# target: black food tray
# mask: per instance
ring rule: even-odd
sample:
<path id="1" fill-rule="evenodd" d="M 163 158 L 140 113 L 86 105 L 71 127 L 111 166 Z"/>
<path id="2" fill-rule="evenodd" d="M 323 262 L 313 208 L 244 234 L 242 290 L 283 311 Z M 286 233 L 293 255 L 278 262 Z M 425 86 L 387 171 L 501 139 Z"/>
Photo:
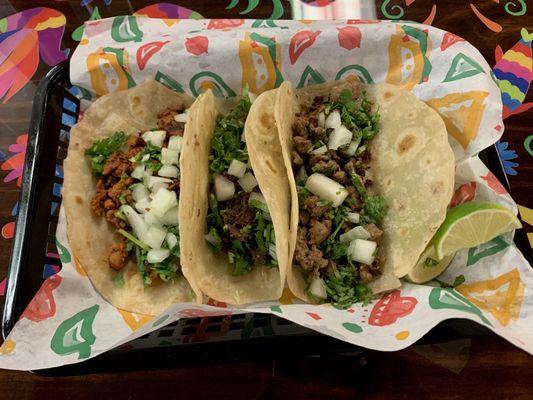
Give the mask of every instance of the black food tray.
<path id="1" fill-rule="evenodd" d="M 7 286 L 1 333 L 5 339 L 43 282 L 43 271 L 60 265 L 55 242 L 55 234 L 61 200 L 60 189 L 62 182 L 62 165 L 67 153 L 70 128 L 77 120 L 80 102 L 73 94 L 68 72 L 69 66 L 67 61 L 51 69 L 38 86 L 33 105 L 16 227 L 7 280 Z M 367 350 L 323 335 L 273 315 L 251 313 L 247 314 L 218 317 L 182 319 L 115 349 L 79 364 L 37 371 L 45 375 L 79 374 L 92 372 L 155 368 L 197 363 L 263 358 L 357 356 Z M 440 324 L 421 340 L 427 343 L 435 343 L 489 332 L 486 328 L 466 320 L 449 320 Z M 509 191 L 509 185 L 495 145 L 480 153 L 480 157 Z M 515 243 L 528 260 L 532 261 L 531 250 L 525 232 L 521 229 L 516 232 Z"/>

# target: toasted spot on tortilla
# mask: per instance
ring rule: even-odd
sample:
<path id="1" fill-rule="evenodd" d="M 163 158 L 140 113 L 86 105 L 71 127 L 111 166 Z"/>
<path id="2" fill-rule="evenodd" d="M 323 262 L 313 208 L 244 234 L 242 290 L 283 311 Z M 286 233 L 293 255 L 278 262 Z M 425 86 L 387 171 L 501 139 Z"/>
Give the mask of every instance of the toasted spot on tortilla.
<path id="1" fill-rule="evenodd" d="M 416 137 L 411 134 L 407 134 L 401 141 L 398 146 L 398 153 L 401 154 L 405 153 L 414 147 L 415 141 L 416 141 Z"/>
<path id="2" fill-rule="evenodd" d="M 75 199 L 76 203 L 81 204 L 83 204 L 83 199 L 79 196 L 75 196 Z"/>
<path id="3" fill-rule="evenodd" d="M 271 162 L 271 161 L 267 159 L 266 162 L 267 167 L 275 174 L 277 174 L 277 169 L 275 167 Z"/>
<path id="4" fill-rule="evenodd" d="M 444 183 L 441 181 L 436 181 L 431 184 L 431 193 L 435 195 L 441 192 L 444 188 Z"/>
<path id="5" fill-rule="evenodd" d="M 393 94 L 392 92 L 386 92 L 383 94 L 383 98 L 386 99 L 390 98 L 394 95 Z"/>
<path id="6" fill-rule="evenodd" d="M 141 100 L 140 97 L 136 96 L 133 96 L 132 99 L 132 103 L 136 104 L 140 104 Z"/>
<path id="7" fill-rule="evenodd" d="M 263 113 L 260 118 L 262 124 L 267 127 L 273 125 L 275 122 L 272 114 L 270 113 Z"/>

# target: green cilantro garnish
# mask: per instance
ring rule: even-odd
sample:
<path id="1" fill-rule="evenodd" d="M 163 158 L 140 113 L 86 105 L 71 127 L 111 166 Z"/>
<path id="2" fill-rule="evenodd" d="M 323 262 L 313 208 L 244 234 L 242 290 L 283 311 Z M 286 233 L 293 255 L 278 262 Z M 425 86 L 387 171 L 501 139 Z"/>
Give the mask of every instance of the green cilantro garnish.
<path id="1" fill-rule="evenodd" d="M 361 302 L 366 305 L 372 299 L 373 293 L 370 288 L 362 284 L 358 283 L 352 266 L 344 266 L 339 268 L 337 273 L 325 277 L 326 289 L 328 296 L 331 300 L 333 306 L 337 308 L 344 309 L 349 307 L 356 302 Z"/>
<path id="2" fill-rule="evenodd" d="M 439 261 L 434 259 L 430 257 L 427 257 L 424 262 L 424 267 L 433 267 L 438 265 L 439 263 Z"/>
<path id="3" fill-rule="evenodd" d="M 103 169 L 105 163 L 111 154 L 119 150 L 126 143 L 128 136 L 124 132 L 120 131 L 109 137 L 94 142 L 90 148 L 85 151 L 85 155 L 90 161 L 93 174 L 98 177 L 101 176 Z"/>
<path id="4" fill-rule="evenodd" d="M 121 288 L 123 287 L 125 283 L 124 280 L 123 273 L 122 271 L 118 271 L 113 279 L 113 282 L 116 288 Z"/>

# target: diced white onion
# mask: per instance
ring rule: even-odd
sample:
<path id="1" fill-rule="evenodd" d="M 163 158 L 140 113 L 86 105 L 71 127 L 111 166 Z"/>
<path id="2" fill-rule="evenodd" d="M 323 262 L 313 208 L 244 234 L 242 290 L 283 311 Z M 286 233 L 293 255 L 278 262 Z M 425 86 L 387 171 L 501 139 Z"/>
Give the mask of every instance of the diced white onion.
<path id="1" fill-rule="evenodd" d="M 306 180 L 306 188 L 321 199 L 332 202 L 332 206 L 336 208 L 341 205 L 348 195 L 347 189 L 335 181 L 319 173 L 314 173 Z"/>
<path id="2" fill-rule="evenodd" d="M 132 193 L 132 197 L 134 201 L 138 201 L 143 199 L 147 199 L 149 196 L 149 192 L 145 186 L 141 183 L 140 183 L 133 185 Z"/>
<path id="3" fill-rule="evenodd" d="M 168 145 L 168 149 L 176 151 L 179 153 L 181 152 L 183 138 L 181 136 L 177 135 L 175 136 L 171 136 L 169 139 Z"/>
<path id="4" fill-rule="evenodd" d="M 152 186 L 151 191 L 152 191 L 150 195 L 151 198 L 153 198 L 157 193 L 160 189 L 165 188 L 163 189 L 168 189 L 168 184 L 163 182 L 157 182 Z"/>
<path id="5" fill-rule="evenodd" d="M 360 138 L 359 140 L 352 140 L 350 143 L 350 144 L 346 150 L 344 150 L 344 153 L 349 156 L 354 156 L 356 152 L 360 142 Z"/>
<path id="6" fill-rule="evenodd" d="M 187 111 L 183 112 L 185 113 L 177 114 L 174 116 L 174 120 L 177 122 L 187 123 Z"/>
<path id="7" fill-rule="evenodd" d="M 167 178 L 160 177 L 154 176 L 147 176 L 145 180 L 145 185 L 153 191 L 154 189 L 154 185 L 158 184 L 159 183 L 163 183 L 168 184 L 172 182 L 172 180 Z"/>
<path id="8" fill-rule="evenodd" d="M 342 125 L 339 127 L 335 128 L 329 137 L 328 146 L 329 149 L 336 150 L 340 147 L 349 144 L 351 141 L 353 136 L 352 132 Z"/>
<path id="9" fill-rule="evenodd" d="M 356 223 L 356 224 L 360 222 L 360 214 L 356 212 L 350 212 L 347 214 L 347 218 L 349 222 Z"/>
<path id="10" fill-rule="evenodd" d="M 154 131 L 148 131 L 143 134 L 142 137 L 144 141 L 150 143 L 155 146 L 160 147 L 162 147 L 166 135 L 166 131 L 162 130 L 158 130 Z"/>
<path id="11" fill-rule="evenodd" d="M 131 177 L 136 178 L 134 179 L 142 180 L 144 176 L 145 168 L 145 166 L 141 164 L 134 168 L 131 174 Z"/>
<path id="12" fill-rule="evenodd" d="M 323 154 L 327 153 L 328 149 L 326 145 L 324 145 L 310 152 L 313 154 L 319 155 L 323 155 Z"/>
<path id="13" fill-rule="evenodd" d="M 150 209 L 158 218 L 162 218 L 167 211 L 172 208 L 178 205 L 177 197 L 175 192 L 162 188 L 154 195 L 150 205 Z"/>
<path id="14" fill-rule="evenodd" d="M 143 219 L 131 206 L 127 205 L 121 205 L 120 209 L 126 217 L 130 226 L 131 226 L 136 237 L 144 243 L 144 237 L 148 229 Z"/>
<path id="15" fill-rule="evenodd" d="M 318 115 L 318 126 L 322 128 L 326 127 L 325 126 L 325 115 L 323 111 L 321 111 Z"/>
<path id="16" fill-rule="evenodd" d="M 163 224 L 162 223 L 158 217 L 157 217 L 151 210 L 144 213 L 144 220 L 148 226 L 160 226 Z"/>
<path id="17" fill-rule="evenodd" d="M 167 249 L 153 249 L 147 252 L 147 262 L 152 264 L 161 262 L 168 258 L 171 252 Z"/>
<path id="18" fill-rule="evenodd" d="M 179 206 L 177 206 L 170 208 L 161 218 L 160 216 L 160 221 L 165 225 L 178 225 L 179 223 Z"/>
<path id="19" fill-rule="evenodd" d="M 165 228 L 155 225 L 151 225 L 148 229 L 143 242 L 149 246 L 153 249 L 157 249 L 161 248 L 161 246 L 166 236 L 167 232 Z"/>
<path id="20" fill-rule="evenodd" d="M 138 212 L 143 213 L 147 212 L 146 211 L 150 206 L 150 199 L 148 198 L 144 198 L 134 203 L 135 208 Z"/>
<path id="21" fill-rule="evenodd" d="M 343 234 L 339 236 L 339 239 L 341 243 L 348 243 L 356 239 L 369 239 L 370 235 L 368 231 L 361 226 L 358 226 L 354 228 Z"/>
<path id="22" fill-rule="evenodd" d="M 302 166 L 298 171 L 296 177 L 297 179 L 302 180 L 306 180 L 308 176 L 307 175 L 305 168 Z"/>
<path id="23" fill-rule="evenodd" d="M 360 239 L 354 239 L 350 244 L 348 248 L 348 253 L 351 257 L 353 261 L 359 262 L 364 264 L 371 265 L 374 260 L 374 253 L 377 247 L 377 243 L 372 241 Z"/>
<path id="24" fill-rule="evenodd" d="M 277 261 L 277 256 L 276 245 L 274 243 L 270 243 L 269 245 L 269 249 L 268 249 L 270 257 L 275 260 Z"/>
<path id="25" fill-rule="evenodd" d="M 325 127 L 328 129 L 335 129 L 341 126 L 341 118 L 340 114 L 338 110 L 333 110 L 328 116 L 325 121 Z"/>
<path id="26" fill-rule="evenodd" d="M 239 185 L 242 187 L 245 192 L 250 192 L 256 187 L 258 183 L 253 174 L 254 173 L 248 172 L 243 177 L 238 180 Z"/>
<path id="27" fill-rule="evenodd" d="M 210 243 L 214 246 L 216 247 L 216 246 L 220 245 L 220 241 L 216 238 L 210 233 L 208 233 L 204 235 L 205 240 Z"/>
<path id="28" fill-rule="evenodd" d="M 158 170 L 158 175 L 164 177 L 177 178 L 179 175 L 179 170 L 176 166 L 172 165 L 164 165 Z"/>
<path id="29" fill-rule="evenodd" d="M 233 159 L 230 164 L 230 165 L 228 169 L 228 174 L 232 175 L 238 178 L 242 178 L 245 174 L 246 173 L 247 165 L 244 163 L 236 159 Z"/>
<path id="30" fill-rule="evenodd" d="M 173 233 L 169 232 L 168 232 L 165 238 L 165 239 L 170 250 L 171 250 L 175 247 L 178 242 L 178 240 L 176 236 Z"/>
<path id="31" fill-rule="evenodd" d="M 176 166 L 179 162 L 179 151 L 170 149 L 168 148 L 163 148 L 161 151 L 161 163 L 164 165 L 170 165 L 175 164 Z"/>
<path id="32" fill-rule="evenodd" d="M 147 162 L 150 158 L 150 154 L 146 154 L 142 157 L 141 162 Z"/>
<path id="33" fill-rule="evenodd" d="M 326 285 L 323 279 L 318 277 L 315 277 L 311 282 L 309 286 L 309 291 L 311 295 L 318 299 L 324 300 L 327 299 Z"/>
<path id="34" fill-rule="evenodd" d="M 228 200 L 232 198 L 235 192 L 235 187 L 233 183 L 222 175 L 217 175 L 214 180 L 215 192 L 216 197 L 218 201 L 223 201 Z"/>

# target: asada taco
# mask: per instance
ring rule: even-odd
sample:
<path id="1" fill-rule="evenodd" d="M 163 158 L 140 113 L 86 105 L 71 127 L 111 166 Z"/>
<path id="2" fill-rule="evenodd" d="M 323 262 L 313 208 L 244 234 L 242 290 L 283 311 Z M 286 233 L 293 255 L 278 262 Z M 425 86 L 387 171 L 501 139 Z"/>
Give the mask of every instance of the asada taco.
<path id="1" fill-rule="evenodd" d="M 288 257 L 289 184 L 283 161 L 276 127 L 273 118 L 264 128 L 256 129 L 256 121 L 248 117 L 263 107 L 274 108 L 275 94 L 258 99 L 252 104 L 247 94 L 237 101 L 217 101 L 210 90 L 199 97 L 189 112 L 188 128 L 183 143 L 183 151 L 186 156 L 181 159 L 182 183 L 182 206 L 180 210 L 180 234 L 182 242 L 181 254 L 184 274 L 206 295 L 216 300 L 237 305 L 280 298 L 284 286 Z M 253 157 L 260 152 L 262 157 Z"/>
<path id="2" fill-rule="evenodd" d="M 155 316 L 174 302 L 194 301 L 195 295 L 181 271 L 179 249 L 179 228 L 180 171 L 178 167 L 186 118 L 186 112 L 194 100 L 191 96 L 177 93 L 154 81 L 149 81 L 134 88 L 109 94 L 98 99 L 87 109 L 82 118 L 72 129 L 67 157 L 64 162 L 63 204 L 66 213 L 68 239 L 74 255 L 99 293 L 117 308 Z"/>
<path id="3" fill-rule="evenodd" d="M 373 294 L 391 290 L 400 286 L 399 278 L 408 273 L 444 219 L 453 190 L 454 178 L 454 159 L 444 123 L 437 113 L 411 93 L 390 84 L 364 85 L 353 79 L 306 87 L 295 92 L 287 81 L 277 91 L 274 112 L 291 189 L 290 260 L 287 276 L 288 286 L 299 299 L 315 303 L 330 302 L 339 307 L 345 308 L 358 301 L 368 301 Z M 265 117 L 260 115 L 250 115 L 254 121 Z M 258 111 L 264 114 L 273 112 L 267 109 Z"/>

